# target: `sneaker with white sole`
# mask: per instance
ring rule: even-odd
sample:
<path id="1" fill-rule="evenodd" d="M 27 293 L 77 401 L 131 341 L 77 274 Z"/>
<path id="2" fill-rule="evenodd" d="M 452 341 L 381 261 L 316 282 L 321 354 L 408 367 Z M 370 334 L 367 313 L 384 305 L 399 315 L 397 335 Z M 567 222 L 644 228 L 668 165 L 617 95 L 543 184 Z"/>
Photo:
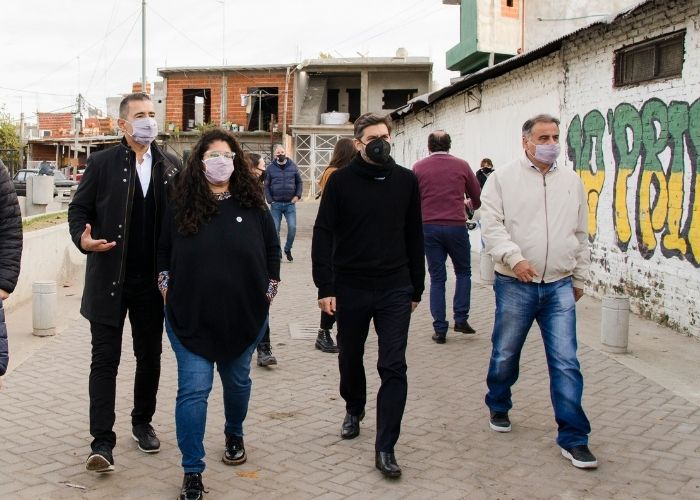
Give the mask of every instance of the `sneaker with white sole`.
<path id="1" fill-rule="evenodd" d="M 589 449 L 587 445 L 579 445 L 566 449 L 561 447 L 561 455 L 570 460 L 575 467 L 583 469 L 593 469 L 598 467 L 598 463 L 596 458 Z"/>
<path id="2" fill-rule="evenodd" d="M 511 423 L 508 416 L 508 412 L 499 412 L 491 411 L 489 424 L 491 429 L 497 432 L 510 432 L 512 428 Z"/>
<path id="3" fill-rule="evenodd" d="M 111 450 L 106 448 L 97 448 L 91 452 L 86 461 L 86 470 L 98 473 L 106 473 L 114 471 L 114 462 Z"/>

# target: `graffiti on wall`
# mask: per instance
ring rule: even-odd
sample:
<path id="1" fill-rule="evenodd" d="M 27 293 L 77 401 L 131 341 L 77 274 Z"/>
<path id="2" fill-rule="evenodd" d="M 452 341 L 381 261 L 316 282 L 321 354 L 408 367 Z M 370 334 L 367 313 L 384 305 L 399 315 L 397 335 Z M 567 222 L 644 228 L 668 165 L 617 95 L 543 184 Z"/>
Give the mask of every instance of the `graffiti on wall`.
<path id="1" fill-rule="evenodd" d="M 646 260 L 659 251 L 668 258 L 675 257 L 688 260 L 694 267 L 700 267 L 700 131 L 700 98 L 692 103 L 673 101 L 668 104 L 657 98 L 651 98 L 639 108 L 624 102 L 604 115 L 598 110 L 591 110 L 582 118 L 577 114 L 570 122 L 567 135 L 568 156 L 581 178 L 588 196 L 589 210 L 589 238 L 594 241 L 599 230 L 598 224 L 600 211 L 610 210 L 617 246 L 627 252 L 633 233 L 636 237 L 637 249 Z M 603 187 L 612 183 L 612 206 L 600 206 L 600 197 Z"/>

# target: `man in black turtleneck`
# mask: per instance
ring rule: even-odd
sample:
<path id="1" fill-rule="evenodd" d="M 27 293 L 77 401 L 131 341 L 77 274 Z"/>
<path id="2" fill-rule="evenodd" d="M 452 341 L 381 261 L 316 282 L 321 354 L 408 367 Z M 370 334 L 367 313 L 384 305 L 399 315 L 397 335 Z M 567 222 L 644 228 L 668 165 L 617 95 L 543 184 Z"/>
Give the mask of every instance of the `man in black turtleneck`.
<path id="1" fill-rule="evenodd" d="M 336 172 L 326 185 L 314 227 L 312 249 L 313 278 L 318 289 L 319 307 L 327 313 L 337 315 L 340 381 L 340 393 L 346 403 L 346 414 L 341 431 L 341 438 L 351 439 L 359 435 L 361 421 L 365 415 L 366 385 L 363 357 L 370 321 L 374 321 L 379 347 L 378 370 L 382 382 L 377 397 L 377 433 L 375 445 L 375 466 L 387 477 L 399 477 L 401 472 L 394 455 L 394 446 L 398 439 L 407 393 L 406 363 L 405 354 L 411 313 L 419 303 L 424 287 L 425 272 L 420 197 L 417 179 L 411 171 L 396 164 L 390 156 L 391 126 L 388 118 L 367 112 L 354 122 L 354 143 L 358 153 L 347 167 Z"/>

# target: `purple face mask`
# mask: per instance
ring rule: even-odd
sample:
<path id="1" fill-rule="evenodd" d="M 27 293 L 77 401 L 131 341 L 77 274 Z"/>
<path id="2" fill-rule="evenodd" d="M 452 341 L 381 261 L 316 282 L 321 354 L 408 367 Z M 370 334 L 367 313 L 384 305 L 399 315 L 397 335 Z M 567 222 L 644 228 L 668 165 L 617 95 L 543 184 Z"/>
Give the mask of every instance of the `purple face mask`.
<path id="1" fill-rule="evenodd" d="M 533 155 L 535 159 L 548 165 L 550 165 L 554 163 L 560 154 L 560 144 L 556 143 L 554 144 L 539 144 L 535 145 L 535 154 Z"/>
<path id="2" fill-rule="evenodd" d="M 227 158 L 223 156 L 219 156 L 206 159 L 203 162 L 205 166 L 205 176 L 209 183 L 216 185 L 223 184 L 229 180 L 234 170 L 233 158 Z"/>
<path id="3" fill-rule="evenodd" d="M 151 117 L 146 117 L 142 118 L 139 118 L 127 123 L 131 123 L 133 132 L 131 136 L 136 143 L 146 146 L 149 145 L 154 141 L 158 134 L 158 126 L 156 120 Z"/>

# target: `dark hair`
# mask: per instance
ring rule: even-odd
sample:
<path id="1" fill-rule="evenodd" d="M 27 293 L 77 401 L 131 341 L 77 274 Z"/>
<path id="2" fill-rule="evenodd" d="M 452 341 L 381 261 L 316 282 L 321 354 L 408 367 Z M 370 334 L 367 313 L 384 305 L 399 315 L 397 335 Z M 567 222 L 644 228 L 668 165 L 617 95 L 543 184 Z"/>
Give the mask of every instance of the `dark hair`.
<path id="1" fill-rule="evenodd" d="M 382 116 L 371 112 L 370 113 L 366 113 L 357 118 L 354 123 L 354 138 L 359 139 L 362 137 L 364 129 L 370 126 L 384 123 L 387 127 L 390 134 L 392 129 L 391 123 L 391 119 L 389 115 Z"/>
<path id="2" fill-rule="evenodd" d="M 487 158 L 483 158 L 481 161 L 480 166 L 481 166 L 485 163 L 489 164 L 493 169 L 493 164 L 491 159 Z"/>
<path id="3" fill-rule="evenodd" d="M 143 93 L 132 93 L 124 97 L 120 103 L 119 110 L 119 118 L 124 119 L 128 118 L 128 111 L 129 103 L 133 101 L 151 101 L 150 95 Z"/>
<path id="4" fill-rule="evenodd" d="M 221 129 L 216 128 L 204 132 L 194 147 L 187 163 L 180 174 L 174 191 L 175 219 L 178 232 L 184 235 L 195 234 L 202 223 L 211 220 L 212 216 L 218 212 L 218 205 L 209 187 L 203 169 L 203 158 L 211 143 L 215 141 L 223 141 L 227 143 L 235 155 L 234 160 L 234 171 L 230 178 L 229 192 L 244 207 L 253 207 L 264 208 L 265 204 L 259 183 L 248 167 L 247 161 L 241 148 L 233 135 Z"/>
<path id="5" fill-rule="evenodd" d="M 250 168 L 256 168 L 261 158 L 262 158 L 260 154 L 251 152 L 246 152 L 246 156 L 248 160 Z"/>
<path id="6" fill-rule="evenodd" d="M 449 152 L 451 145 L 451 139 L 448 133 L 443 130 L 436 130 L 429 135 L 428 140 L 428 150 L 431 152 Z"/>
<path id="7" fill-rule="evenodd" d="M 335 146 L 329 163 L 329 167 L 334 167 L 339 169 L 347 166 L 356 154 L 356 150 L 352 141 L 350 138 L 345 137 L 338 140 Z"/>
<path id="8" fill-rule="evenodd" d="M 527 120 L 522 127 L 522 136 L 528 138 L 531 136 L 534 125 L 538 123 L 554 123 L 558 126 L 560 125 L 560 121 L 556 118 L 551 115 L 547 114 L 539 114 L 532 118 Z"/>

